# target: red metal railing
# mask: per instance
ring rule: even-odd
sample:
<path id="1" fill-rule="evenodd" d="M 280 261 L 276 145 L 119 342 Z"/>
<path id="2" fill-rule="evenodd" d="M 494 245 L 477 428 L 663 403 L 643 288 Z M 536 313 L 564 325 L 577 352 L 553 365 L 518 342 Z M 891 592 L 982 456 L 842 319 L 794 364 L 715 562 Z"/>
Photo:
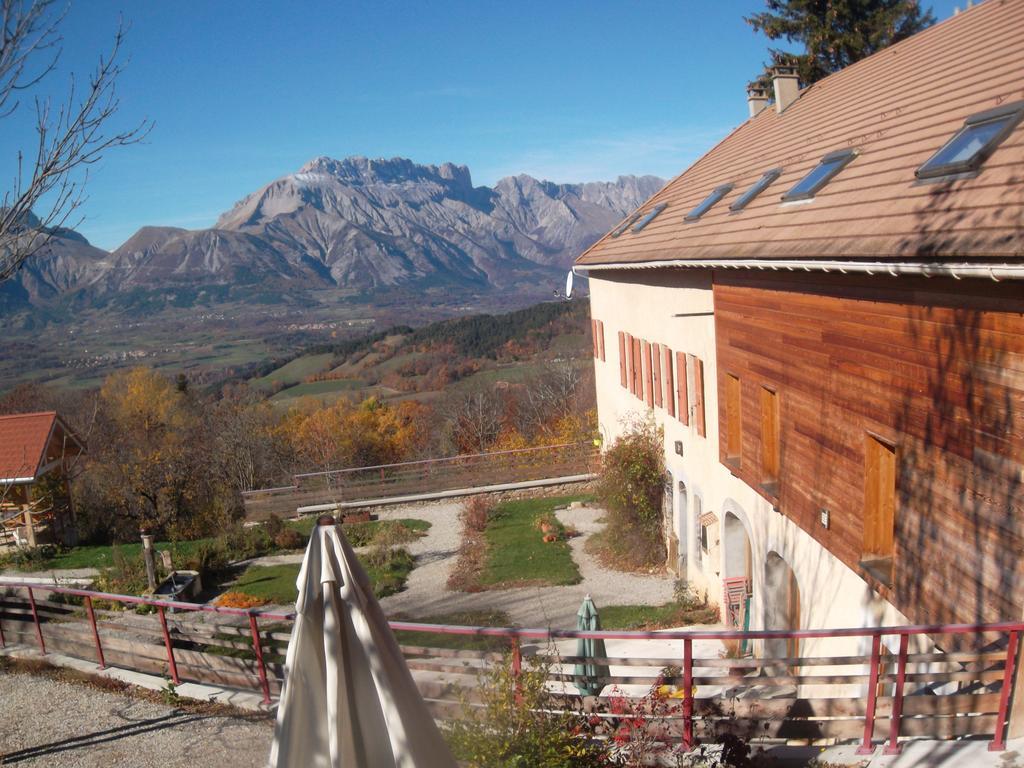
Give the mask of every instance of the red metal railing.
<path id="1" fill-rule="evenodd" d="M 851 638 L 866 638 L 871 640 L 870 665 L 867 702 L 859 754 L 873 753 L 877 695 L 882 659 L 882 637 L 898 637 L 897 669 L 885 754 L 899 753 L 909 640 L 913 636 L 980 636 L 987 633 L 1005 633 L 1007 637 L 998 708 L 990 751 L 1005 750 L 1005 734 L 1016 667 L 1020 633 L 1024 630 L 1024 622 L 1009 622 L 982 624 L 924 625 L 784 631 L 770 630 L 739 630 L 593 631 L 427 624 L 403 621 L 391 621 L 392 630 L 507 639 L 510 645 L 513 678 L 522 674 L 521 641 L 525 639 L 681 640 L 683 644 L 681 677 L 683 685 L 682 725 L 682 743 L 687 748 L 694 746 L 694 665 L 693 642 L 701 640 L 769 640 Z M 35 591 L 83 597 L 99 666 L 105 667 L 103 647 L 93 606 L 94 599 L 129 605 L 148 606 L 157 609 L 171 680 L 179 682 L 172 638 L 167 625 L 166 610 L 214 613 L 247 618 L 263 703 L 270 704 L 271 697 L 265 657 L 260 637 L 259 620 L 291 621 L 295 614 L 177 602 L 21 582 L 4 584 L 5 588 L 26 590 L 37 642 L 41 653 L 46 654 L 45 638 L 34 595 Z M 6 645 L 2 621 L 0 621 L 0 646 Z"/>

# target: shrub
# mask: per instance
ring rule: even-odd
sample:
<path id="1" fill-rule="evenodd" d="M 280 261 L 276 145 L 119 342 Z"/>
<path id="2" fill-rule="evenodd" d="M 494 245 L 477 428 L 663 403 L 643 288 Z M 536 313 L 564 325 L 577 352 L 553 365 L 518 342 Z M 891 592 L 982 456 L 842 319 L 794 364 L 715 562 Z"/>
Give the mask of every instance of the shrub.
<path id="1" fill-rule="evenodd" d="M 490 496 L 478 495 L 469 498 L 463 505 L 460 516 L 465 528 L 479 533 L 484 533 L 495 508 L 495 502 Z"/>
<path id="2" fill-rule="evenodd" d="M 263 528 L 267 535 L 273 539 L 275 539 L 280 532 L 285 529 L 284 523 L 278 515 L 272 513 L 263 524 Z"/>
<path id="3" fill-rule="evenodd" d="M 609 764 L 604 744 L 592 737 L 588 718 L 581 713 L 564 709 L 564 701 L 556 698 L 546 687 L 549 669 L 541 664 L 524 669 L 517 678 L 513 675 L 510 660 L 506 659 L 481 681 L 476 691 L 480 704 L 463 703 L 461 717 L 446 726 L 446 735 L 457 759 L 474 768 L 595 768 Z"/>
<path id="4" fill-rule="evenodd" d="M 33 547 L 18 547 L 3 558 L 3 564 L 12 567 L 16 570 L 30 572 L 44 570 L 49 566 L 50 562 L 59 552 L 53 544 L 43 544 Z"/>
<path id="5" fill-rule="evenodd" d="M 631 567 L 649 567 L 663 564 L 666 553 L 662 523 L 662 504 L 665 467 L 662 448 L 663 434 L 651 421 L 631 426 L 606 452 L 597 489 L 598 496 L 606 510 L 606 534 L 602 541 L 615 560 Z"/>
<path id="6" fill-rule="evenodd" d="M 230 591 L 224 593 L 217 598 L 216 603 L 218 606 L 245 609 L 257 607 L 267 604 L 268 600 L 264 598 L 257 597 L 239 592 Z"/>
<path id="7" fill-rule="evenodd" d="M 291 528 L 283 528 L 273 536 L 274 546 L 279 549 L 298 549 L 304 547 L 306 540 L 299 531 Z"/>

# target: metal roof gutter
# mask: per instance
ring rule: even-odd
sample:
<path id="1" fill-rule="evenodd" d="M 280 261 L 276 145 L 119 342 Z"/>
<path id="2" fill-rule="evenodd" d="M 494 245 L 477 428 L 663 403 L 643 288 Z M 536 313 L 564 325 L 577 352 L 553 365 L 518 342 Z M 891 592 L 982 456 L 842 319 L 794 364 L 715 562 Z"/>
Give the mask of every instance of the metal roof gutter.
<path id="1" fill-rule="evenodd" d="M 968 278 L 982 278 L 996 281 L 1011 280 L 1024 280 L 1024 264 L 989 264 L 973 262 L 957 263 L 917 262 L 878 262 L 822 260 L 769 260 L 765 259 L 707 260 L 668 259 L 633 263 L 578 264 L 572 269 L 587 272 L 667 268 L 746 269 L 799 272 L 853 273 L 875 275 Z"/>

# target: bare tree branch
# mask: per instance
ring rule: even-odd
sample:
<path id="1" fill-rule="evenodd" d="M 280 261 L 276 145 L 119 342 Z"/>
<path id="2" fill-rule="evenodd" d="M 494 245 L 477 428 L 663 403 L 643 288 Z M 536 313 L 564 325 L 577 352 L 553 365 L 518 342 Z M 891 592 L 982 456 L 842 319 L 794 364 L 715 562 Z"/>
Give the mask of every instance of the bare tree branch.
<path id="1" fill-rule="evenodd" d="M 15 178 L 0 203 L 0 282 L 10 278 L 26 260 L 45 247 L 58 229 L 79 223 L 70 219 L 84 202 L 88 170 L 110 148 L 137 143 L 145 138 L 153 124 L 145 120 L 130 130 L 114 133 L 106 132 L 107 124 L 120 108 L 115 86 L 124 66 L 119 61 L 124 38 L 124 26 L 119 24 L 109 53 L 102 57 L 83 89 L 72 75 L 66 99 L 56 104 L 47 98 L 35 98 L 37 142 L 32 157 L 18 149 Z M 58 29 L 68 10 L 54 11 L 53 0 L 0 0 L 0 119 L 13 115 L 20 106 L 17 94 L 38 85 L 55 68 L 61 52 L 62 39 Z"/>

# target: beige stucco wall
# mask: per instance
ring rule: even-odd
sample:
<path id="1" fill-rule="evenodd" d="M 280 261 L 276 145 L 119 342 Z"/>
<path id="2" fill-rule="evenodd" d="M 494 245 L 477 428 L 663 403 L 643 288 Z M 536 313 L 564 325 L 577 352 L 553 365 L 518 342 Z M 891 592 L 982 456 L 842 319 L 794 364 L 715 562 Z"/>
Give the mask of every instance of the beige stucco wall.
<path id="1" fill-rule="evenodd" d="M 771 609 L 765 590 L 765 567 L 769 552 L 777 552 L 793 571 L 800 590 L 800 628 L 862 627 L 907 624 L 906 616 L 880 599 L 861 578 L 719 463 L 717 382 L 713 314 L 713 304 L 710 272 L 693 270 L 637 270 L 603 278 L 590 276 L 591 316 L 604 322 L 606 361 L 595 361 L 599 426 L 606 445 L 616 440 L 630 420 L 652 415 L 664 429 L 666 466 L 672 476 L 674 493 L 674 526 L 685 561 L 682 568 L 689 583 L 718 603 L 722 602 L 722 578 L 733 563 L 742 570 L 744 557 L 741 546 L 726 546 L 724 523 L 728 512 L 740 520 L 751 543 L 753 596 L 751 611 L 751 629 L 764 629 L 766 612 Z M 704 361 L 706 438 L 657 407 L 650 409 L 620 384 L 618 330 L 698 356 Z M 696 559 L 694 497 L 701 497 L 702 513 L 714 512 L 718 519 L 711 555 Z M 868 641 L 818 640 L 804 642 L 803 653 L 813 655 L 839 655 L 868 651 Z M 683 445 L 683 456 L 675 455 L 674 444 L 678 439 Z M 685 509 L 678 482 L 686 485 Z"/>

